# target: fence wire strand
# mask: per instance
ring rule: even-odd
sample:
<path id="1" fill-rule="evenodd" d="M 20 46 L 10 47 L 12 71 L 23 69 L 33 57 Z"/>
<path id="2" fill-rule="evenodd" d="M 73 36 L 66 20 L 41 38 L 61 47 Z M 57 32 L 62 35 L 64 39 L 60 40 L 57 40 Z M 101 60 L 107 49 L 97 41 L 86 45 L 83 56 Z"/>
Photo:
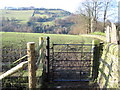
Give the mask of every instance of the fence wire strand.
<path id="1" fill-rule="evenodd" d="M 4 64 L 4 67 L 2 66 L 3 71 L 7 62 L 9 66 L 6 70 L 6 72 L 12 68 L 16 67 L 18 64 L 23 62 L 27 60 L 28 55 L 26 54 L 27 52 L 27 50 L 23 50 L 26 52 L 22 53 L 24 52 L 22 50 L 20 50 L 19 49 L 19 53 L 17 49 L 13 50 L 9 49 L 11 50 L 5 50 L 7 49 L 3 50 L 5 54 L 2 56 L 4 60 L 1 61 L 3 61 L 2 64 L 3 66 Z M 40 71 L 38 69 L 41 63 L 41 59 L 42 61 L 45 55 L 44 52 L 45 51 L 43 47 L 44 41 L 43 39 L 41 42 L 41 43 L 36 50 L 37 54 L 36 57 L 37 61 L 36 59 L 36 65 L 37 69 L 36 70 L 39 74 L 40 76 Z M 18 73 L 19 73 L 18 71 L 17 74 L 15 74 L 11 76 L 11 75 L 3 79 L 4 82 L 1 84 L 5 86 L 2 87 L 7 87 L 7 82 L 8 84 L 7 80 L 10 80 L 11 82 L 12 83 L 11 86 L 17 85 L 19 85 L 17 84 L 21 85 L 22 87 L 22 84 L 18 79 L 21 79 L 21 82 L 22 80 L 21 78 L 26 76 L 20 76 L 20 77 L 16 75 L 19 75 Z M 21 73 L 19 74 L 23 74 L 24 73 L 26 75 L 27 72 L 23 72 L 25 70 L 27 70 L 26 67 L 21 70 L 24 70 L 19 72 Z M 28 80 L 28 79 L 24 80 L 23 81 L 27 81 L 26 83 L 29 83 L 28 82 Z M 25 85 L 23 85 L 24 86 L 27 88 L 26 84 Z M 18 78 L 15 78 L 14 77 L 16 76 Z M 15 82 L 14 85 L 12 82 Z M 13 78 L 14 78 L 14 81 L 13 79 L 10 78 Z M 35 77 L 38 78 L 38 76 Z M 41 49 L 41 54 L 40 52 Z M 17 58 L 20 57 L 22 58 Z M 12 52 L 12 56 L 11 54 Z M 8 56 L 9 54 L 9 58 Z M 20 86 L 16 86 L 18 87 Z M 21 51 L 22 51 L 22 52 L 20 52 Z M 39 82 L 39 79 L 38 80 Z M 17 80 L 17 83 L 16 81 Z"/>

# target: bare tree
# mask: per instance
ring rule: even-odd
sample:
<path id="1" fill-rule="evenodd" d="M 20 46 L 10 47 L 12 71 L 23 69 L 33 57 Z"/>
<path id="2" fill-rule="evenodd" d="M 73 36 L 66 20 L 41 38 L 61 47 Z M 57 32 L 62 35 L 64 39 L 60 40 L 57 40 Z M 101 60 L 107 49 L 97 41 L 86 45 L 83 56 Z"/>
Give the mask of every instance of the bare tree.
<path id="1" fill-rule="evenodd" d="M 104 25 L 103 26 L 104 28 L 102 32 L 106 31 L 105 30 L 107 17 L 107 13 L 110 5 L 110 1 L 112 0 L 104 0 L 103 4 L 104 10 L 104 14 L 103 21 Z"/>
<path id="2" fill-rule="evenodd" d="M 87 28 L 88 31 L 86 32 L 90 33 L 91 31 L 91 21 L 92 11 L 91 13 L 92 9 L 91 11 L 92 8 L 89 1 L 86 0 L 85 3 L 81 4 L 84 6 L 85 6 L 85 12 L 86 10 L 85 14 L 84 12 L 85 16 L 88 16 L 88 30 Z"/>
<path id="3" fill-rule="evenodd" d="M 102 29 L 102 32 L 104 32 L 106 25 L 106 22 L 108 18 L 108 15 L 111 16 L 113 15 L 109 15 L 109 12 L 112 8 L 112 2 L 115 2 L 112 0 L 85 0 L 82 4 L 82 6 L 80 8 L 80 14 L 85 15 L 83 16 L 87 16 L 88 22 L 88 26 L 89 34 L 91 32 L 95 32 L 97 29 L 98 20 L 101 19 L 102 16 L 103 23 L 103 27 L 104 29 Z"/>
<path id="4" fill-rule="evenodd" d="M 97 29 L 97 24 L 96 26 L 98 19 L 99 13 L 102 6 L 102 2 L 99 0 L 85 0 L 82 4 L 82 9 L 80 14 L 84 15 L 88 17 L 88 28 L 89 32 L 88 30 L 89 34 L 91 32 L 95 32 Z M 93 26 L 93 24 L 94 24 L 94 25 Z"/>

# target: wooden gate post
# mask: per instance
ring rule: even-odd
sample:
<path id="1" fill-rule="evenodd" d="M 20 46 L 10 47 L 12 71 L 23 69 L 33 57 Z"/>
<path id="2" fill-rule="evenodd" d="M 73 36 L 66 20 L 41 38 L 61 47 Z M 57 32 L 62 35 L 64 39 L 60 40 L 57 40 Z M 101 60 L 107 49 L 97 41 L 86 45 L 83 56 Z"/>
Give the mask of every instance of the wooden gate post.
<path id="1" fill-rule="evenodd" d="M 30 90 L 34 88 L 36 88 L 36 66 L 35 62 L 36 64 L 35 57 L 35 43 L 33 42 L 28 42 L 27 44 L 27 48 L 28 62 L 28 76 L 29 84 L 29 88 Z"/>
<path id="2" fill-rule="evenodd" d="M 48 40 L 51 38 L 47 37 L 46 46 L 46 56 L 47 60 L 46 64 L 46 68 L 47 80 L 49 79 L 49 59 L 50 49 L 49 51 L 50 47 L 50 44 L 49 46 L 50 41 Z"/>
<path id="3" fill-rule="evenodd" d="M 43 37 L 39 37 L 39 46 L 43 43 L 44 39 L 43 41 Z M 39 54 L 40 56 L 43 52 L 42 53 L 43 49 L 43 45 L 39 52 Z M 43 58 L 40 62 L 41 64 L 43 62 Z"/>
<path id="4" fill-rule="evenodd" d="M 99 49 L 100 45 L 98 41 L 97 44 L 95 40 L 94 42 L 94 46 L 93 53 L 93 69 L 92 74 L 93 80 L 97 79 L 98 75 L 99 61 L 100 51 L 100 47 Z"/>

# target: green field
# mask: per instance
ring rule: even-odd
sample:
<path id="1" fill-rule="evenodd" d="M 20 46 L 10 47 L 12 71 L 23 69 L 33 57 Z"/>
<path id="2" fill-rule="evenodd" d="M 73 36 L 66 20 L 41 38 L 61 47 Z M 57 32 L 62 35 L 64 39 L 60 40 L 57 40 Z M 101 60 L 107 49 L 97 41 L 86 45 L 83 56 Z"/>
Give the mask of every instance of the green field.
<path id="1" fill-rule="evenodd" d="M 36 14 L 33 16 L 38 17 L 47 17 L 48 19 L 49 15 L 47 15 L 43 14 L 45 15 Z"/>
<path id="2" fill-rule="evenodd" d="M 47 36 L 49 36 L 51 41 L 51 43 L 59 43 L 57 44 L 61 43 L 59 44 L 70 43 L 91 43 L 92 39 L 90 38 L 86 38 L 79 35 L 70 35 L 56 34 L 50 34 L 36 33 L 25 33 L 11 32 L 0 32 L 2 36 L 2 47 L 4 48 L 8 47 L 17 48 L 21 46 L 22 48 L 26 48 L 27 41 L 28 42 L 35 42 L 37 47 L 39 39 L 39 37 L 44 37 L 45 40 Z"/>
<path id="3" fill-rule="evenodd" d="M 2 12 L 0 14 L 2 14 L 2 17 L 6 17 L 12 19 L 10 18 L 14 18 L 23 22 L 27 22 L 32 15 L 34 11 L 35 10 L 2 10 Z"/>
<path id="4" fill-rule="evenodd" d="M 14 19 L 12 18 L 19 20 L 20 22 L 20 24 L 26 24 L 27 22 L 28 20 L 29 22 L 29 18 L 33 15 L 34 11 L 35 10 L 0 10 L 0 15 L 2 15 L 2 17 L 9 18 L 10 19 Z M 52 14 L 47 14 L 50 12 L 61 15 L 62 16 L 55 17 L 61 19 L 67 17 L 63 15 L 65 14 L 62 15 L 61 13 L 65 11 L 55 10 L 48 11 L 50 10 L 47 11 L 48 13 L 45 12 L 45 10 L 39 10 L 36 12 L 40 12 L 37 14 L 35 12 L 34 17 L 47 17 L 47 18 L 51 17 Z M 47 25 L 53 25 L 54 24 L 54 20 L 49 22 L 45 22 L 42 24 Z M 44 14 L 39 14 L 39 13 L 43 13 Z"/>
<path id="5" fill-rule="evenodd" d="M 34 42 L 36 43 L 36 47 L 37 45 L 38 47 L 39 37 L 44 37 L 44 40 L 46 40 L 46 37 L 49 36 L 50 38 L 50 43 L 53 44 L 51 43 L 63 44 L 72 43 L 70 44 L 86 43 L 91 43 L 92 39 L 90 38 L 86 38 L 79 35 L 67 35 L 63 34 L 65 35 L 61 34 L 51 34 L 35 33 L 26 33 L 10 32 L 0 32 L 1 35 L 0 36 L 2 36 L 2 45 L 3 49 L 5 48 L 18 49 L 20 48 L 25 49 L 27 45 L 27 42 Z M 22 75 L 22 77 L 27 76 L 28 76 L 28 74 L 27 70 L 22 71 L 21 69 L 18 73 L 12 75 L 17 76 Z M 42 75 L 42 63 L 41 65 L 40 63 L 39 68 L 36 72 L 36 76 L 39 77 Z M 41 84 L 39 83 L 37 83 L 37 87 L 40 87 Z M 7 57 L 7 61 L 8 59 L 13 60 L 9 58 L 12 56 L 8 56 L 10 57 Z M 11 53 L 9 50 L 6 55 Z M 27 84 L 27 83 L 25 85 L 29 86 Z M 10 82 L 11 84 L 13 83 L 11 82 Z M 4 72 L 0 73 L 1 74 Z M 20 79 L 19 76 L 18 78 Z M 7 83 L 6 81 L 5 83 Z M 45 44 L 44 45 L 45 47 Z M 37 47 L 36 48 L 37 50 Z M 17 82 L 18 84 L 18 81 Z"/>
<path id="6" fill-rule="evenodd" d="M 67 35 L 63 34 L 65 35 L 61 34 L 51 34 L 35 33 L 26 33 L 10 32 L 0 32 L 1 35 L 0 36 L 2 36 L 1 41 L 2 39 L 2 48 L 5 49 L 3 48 L 9 49 L 7 48 L 16 49 L 20 49 L 18 48 L 22 49 L 26 49 L 28 41 L 29 42 L 35 42 L 36 44 L 36 50 L 38 45 L 39 39 L 39 37 L 43 37 L 46 42 L 46 37 L 49 36 L 50 38 L 50 43 L 53 44 L 51 43 L 62 44 L 68 44 L 68 43 L 72 44 L 85 43 L 91 43 L 92 41 L 92 39 L 90 38 L 83 37 L 79 35 Z M 45 47 L 45 43 L 46 43 L 45 41 L 44 45 Z"/>

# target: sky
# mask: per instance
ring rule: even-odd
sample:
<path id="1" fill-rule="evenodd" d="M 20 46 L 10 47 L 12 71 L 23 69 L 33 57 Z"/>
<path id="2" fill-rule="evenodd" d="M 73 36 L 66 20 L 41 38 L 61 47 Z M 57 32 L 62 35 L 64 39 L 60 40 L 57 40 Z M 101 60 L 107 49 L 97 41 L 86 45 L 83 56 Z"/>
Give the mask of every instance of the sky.
<path id="1" fill-rule="evenodd" d="M 2 9 L 6 6 L 7 7 L 26 7 L 33 6 L 39 8 L 58 8 L 66 10 L 71 12 L 74 13 L 77 11 L 80 5 L 84 0 L 0 0 L 0 9 Z M 113 11 L 112 9 L 109 13 L 115 12 L 118 8 L 119 7 L 115 7 Z M 113 0 L 117 2 L 120 1 L 120 0 Z M 116 17 L 119 17 L 117 15 L 117 11 L 116 13 Z"/>
<path id="2" fill-rule="evenodd" d="M 85 1 L 83 0 L 0 0 L 0 9 L 4 8 L 6 6 L 7 7 L 11 6 L 12 7 L 27 7 L 32 6 L 40 8 L 58 8 L 66 10 L 74 13 L 75 12 L 76 12 L 81 2 Z M 117 2 L 120 1 L 120 0 L 116 0 Z"/>
<path id="3" fill-rule="evenodd" d="M 85 0 L 0 0 L 0 8 L 4 8 L 6 6 L 23 7 L 32 6 L 40 8 L 60 8 L 71 12 L 75 12 L 81 2 Z"/>
<path id="4" fill-rule="evenodd" d="M 117 2 L 120 1 L 120 0 L 116 0 Z"/>

